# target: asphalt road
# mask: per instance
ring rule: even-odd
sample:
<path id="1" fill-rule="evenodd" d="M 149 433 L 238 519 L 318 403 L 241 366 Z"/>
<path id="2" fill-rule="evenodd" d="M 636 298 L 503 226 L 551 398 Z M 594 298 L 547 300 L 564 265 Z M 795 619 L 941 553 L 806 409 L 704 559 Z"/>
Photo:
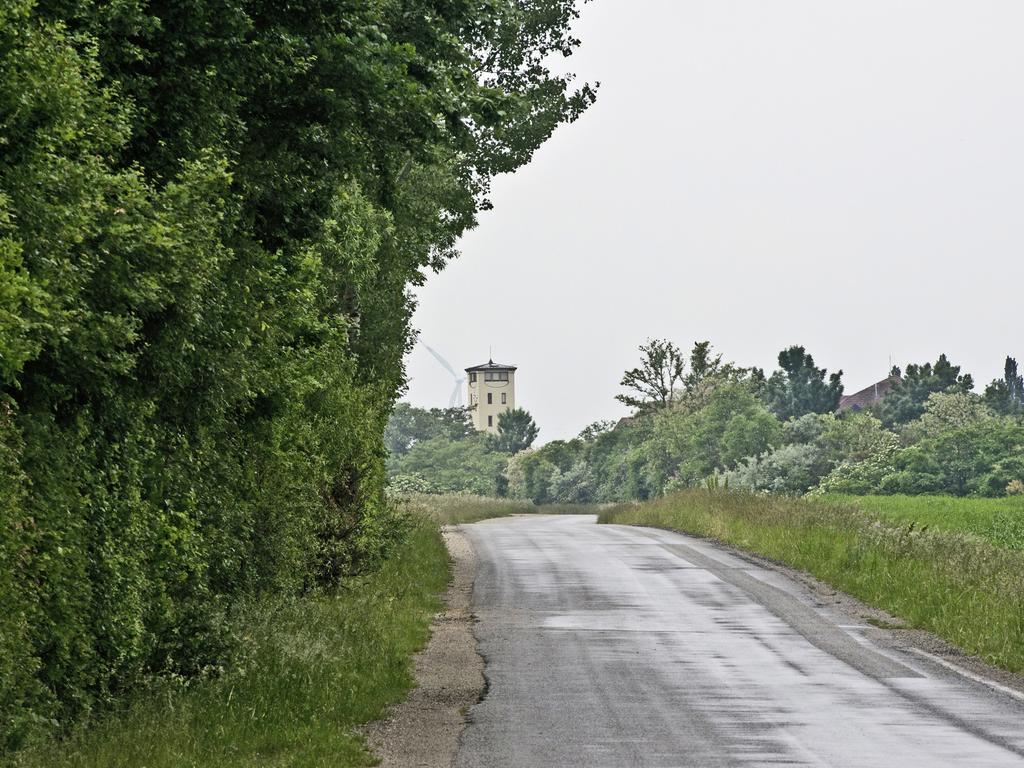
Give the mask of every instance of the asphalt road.
<path id="1" fill-rule="evenodd" d="M 488 688 L 481 703 L 473 707 L 456 761 L 457 768 L 681 766 L 787 766 L 956 767 L 1024 766 L 1024 701 L 967 679 L 931 661 L 868 639 L 880 633 L 827 606 L 802 585 L 699 540 L 649 529 L 596 525 L 593 516 L 528 516 L 464 526 L 479 560 L 473 600 L 479 652 L 484 656 Z"/>

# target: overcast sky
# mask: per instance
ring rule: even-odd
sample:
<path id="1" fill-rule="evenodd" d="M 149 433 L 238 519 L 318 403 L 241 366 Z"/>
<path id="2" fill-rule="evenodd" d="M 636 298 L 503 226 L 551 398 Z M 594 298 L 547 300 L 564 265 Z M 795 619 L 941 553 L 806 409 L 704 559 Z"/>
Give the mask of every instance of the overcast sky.
<path id="1" fill-rule="evenodd" d="M 462 256 L 420 290 L 415 324 L 424 340 L 460 369 L 487 361 L 489 346 L 496 361 L 517 364 L 517 403 L 535 415 L 543 441 L 574 436 L 588 423 L 625 414 L 614 398 L 623 371 L 638 361 L 637 345 L 651 337 L 670 338 L 685 348 L 706 338 L 729 360 L 773 369 L 780 348 L 803 343 L 821 366 L 843 370 L 847 393 L 885 377 L 891 363 L 932 361 L 943 351 L 983 383 L 1001 374 L 1005 355 L 1024 356 L 1024 1 L 856 0 L 598 0 L 585 6 L 577 29 L 584 45 L 570 61 L 581 79 L 602 82 L 597 103 L 576 123 L 560 128 L 526 168 L 495 183 L 492 210 L 462 242 Z M 407 358 L 410 403 L 447 407 L 453 378 L 419 346 Z"/>

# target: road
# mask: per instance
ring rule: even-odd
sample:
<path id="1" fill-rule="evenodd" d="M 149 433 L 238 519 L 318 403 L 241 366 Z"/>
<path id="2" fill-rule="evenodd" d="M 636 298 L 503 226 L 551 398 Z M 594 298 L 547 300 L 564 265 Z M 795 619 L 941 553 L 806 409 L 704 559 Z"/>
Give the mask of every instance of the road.
<path id="1" fill-rule="evenodd" d="M 552 767 L 802 766 L 941 767 L 1024 766 L 1024 700 L 967 679 L 925 658 L 869 638 L 886 633 L 852 620 L 791 579 L 697 539 L 650 529 L 597 525 L 593 516 L 527 516 L 464 526 L 480 561 L 473 597 L 478 648 L 485 660 L 488 687 L 482 702 L 473 707 L 456 761 L 457 768 Z"/>

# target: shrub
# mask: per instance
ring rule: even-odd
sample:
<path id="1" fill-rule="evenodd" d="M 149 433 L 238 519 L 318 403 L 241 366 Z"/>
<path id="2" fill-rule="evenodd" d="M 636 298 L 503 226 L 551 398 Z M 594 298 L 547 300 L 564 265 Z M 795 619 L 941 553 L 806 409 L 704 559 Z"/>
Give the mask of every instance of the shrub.
<path id="1" fill-rule="evenodd" d="M 884 478 L 895 470 L 895 458 L 900 449 L 894 443 L 886 445 L 861 461 L 841 463 L 822 479 L 815 493 L 839 493 L 861 495 L 874 492 L 879 489 Z"/>
<path id="2" fill-rule="evenodd" d="M 440 492 L 436 485 L 435 485 L 418 473 L 404 474 L 394 476 L 389 480 L 388 487 L 391 492 L 398 494 L 418 493 L 423 494 L 431 494 Z"/>
<path id="3" fill-rule="evenodd" d="M 498 484 L 509 458 L 508 454 L 492 450 L 492 442 L 484 434 L 477 434 L 454 442 L 446 437 L 438 437 L 418 442 L 404 455 L 393 457 L 390 462 L 390 471 L 393 478 L 404 476 L 418 476 L 425 479 L 434 492 L 447 493 L 465 492 L 485 496 L 498 496 Z"/>
<path id="4" fill-rule="evenodd" d="M 731 488 L 778 493 L 801 494 L 806 492 L 817 484 L 828 468 L 828 464 L 818 446 L 805 444 L 793 444 L 780 447 L 756 457 L 747 458 L 734 469 L 723 474 Z"/>

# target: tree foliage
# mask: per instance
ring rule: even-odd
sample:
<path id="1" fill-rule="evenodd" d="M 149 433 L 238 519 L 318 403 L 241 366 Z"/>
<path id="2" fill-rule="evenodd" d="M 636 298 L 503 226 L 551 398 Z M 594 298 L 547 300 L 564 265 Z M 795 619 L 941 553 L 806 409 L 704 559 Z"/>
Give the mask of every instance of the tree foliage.
<path id="1" fill-rule="evenodd" d="M 489 496 L 503 495 L 504 482 L 503 474 L 509 455 L 493 450 L 490 440 L 484 434 L 475 434 L 464 439 L 454 440 L 441 436 L 416 443 L 406 454 L 394 458 L 389 464 L 389 472 L 399 489 L 415 490 L 434 493 L 470 493 Z M 419 478 L 422 482 L 422 487 L 415 487 L 410 478 Z"/>
<path id="2" fill-rule="evenodd" d="M 986 388 L 984 394 L 985 403 L 995 412 L 1004 415 L 1024 415 L 1024 375 L 1019 373 L 1016 359 L 1008 356 L 1005 361 L 1003 378 L 994 380 Z"/>
<path id="3" fill-rule="evenodd" d="M 409 288 L 443 266 L 487 199 L 491 178 L 523 165 L 558 124 L 575 119 L 594 99 L 594 91 L 549 68 L 578 45 L 568 29 L 577 12 L 572 0 L 461 2 L 299 2 L 119 0 L 11 0 L 0 5 L 0 239 L 0 548 L 7 572 L 1 577 L 0 746 L 11 748 L 56 722 L 64 726 L 154 673 L 196 674 L 230 657 L 229 611 L 243 598 L 332 587 L 348 574 L 376 563 L 396 530 L 384 494 L 384 424 L 405 379 L 401 360 L 411 341 Z"/>
<path id="4" fill-rule="evenodd" d="M 498 418 L 498 433 L 493 440 L 495 449 L 508 454 L 515 454 L 531 446 L 539 433 L 539 429 L 531 415 L 525 410 L 520 407 L 502 412 Z"/>
<path id="5" fill-rule="evenodd" d="M 735 489 L 774 493 L 933 493 L 998 496 L 1018 491 L 1024 482 L 1024 451 L 1020 445 L 1020 416 L 999 414 L 987 404 L 992 401 L 962 390 L 971 381 L 944 363 L 911 369 L 911 389 L 936 389 L 924 396 L 918 417 L 892 430 L 870 411 L 834 412 L 841 389 L 839 376 L 817 368 L 801 346 L 788 349 L 780 357 L 780 369 L 767 380 L 760 371 L 740 368 L 712 353 L 708 342 L 697 342 L 691 352 L 690 363 L 669 404 L 642 410 L 630 419 L 585 429 L 575 441 L 557 441 L 514 457 L 505 468 L 509 494 L 533 499 L 536 503 L 646 499 L 677 489 L 717 483 Z M 774 414 L 764 403 L 774 403 Z"/>
<path id="6" fill-rule="evenodd" d="M 439 437 L 443 437 L 452 440 L 461 440 L 475 434 L 469 410 L 465 407 L 420 409 L 407 403 L 397 403 L 389 418 L 384 437 L 385 446 L 391 456 L 404 455 L 417 443 Z"/>
<path id="7" fill-rule="evenodd" d="M 939 392 L 952 392 L 969 393 L 973 388 L 973 378 L 968 374 L 961 375 L 959 366 L 952 365 L 945 354 L 941 354 L 935 363 L 909 364 L 903 374 L 897 367 L 893 372 L 898 379 L 891 390 L 878 406 L 878 415 L 886 426 L 905 424 L 921 416 L 925 410 L 925 404 L 931 394 Z"/>
<path id="8" fill-rule="evenodd" d="M 615 396 L 617 400 L 641 412 L 645 412 L 670 407 L 678 396 L 678 389 L 683 383 L 686 361 L 680 349 L 672 341 L 653 339 L 639 347 L 642 356 L 640 365 L 624 373 L 620 385 L 630 391 Z"/>
<path id="9" fill-rule="evenodd" d="M 764 400 L 781 420 L 798 417 L 808 413 L 830 413 L 836 410 L 843 392 L 842 371 L 828 374 L 826 369 L 816 367 L 812 356 L 801 346 L 792 346 L 780 352 L 778 358 L 780 368 L 767 378 L 764 387 Z"/>

